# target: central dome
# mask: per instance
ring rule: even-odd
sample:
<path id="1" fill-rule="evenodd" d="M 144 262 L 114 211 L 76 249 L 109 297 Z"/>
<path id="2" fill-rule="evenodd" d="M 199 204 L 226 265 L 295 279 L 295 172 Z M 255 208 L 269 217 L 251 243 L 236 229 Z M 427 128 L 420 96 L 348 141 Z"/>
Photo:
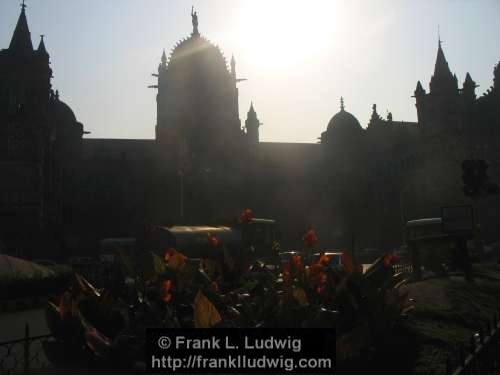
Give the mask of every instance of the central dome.
<path id="1" fill-rule="evenodd" d="M 168 68 L 172 68 L 176 65 L 181 65 L 195 63 L 204 66 L 204 70 L 210 67 L 223 71 L 229 76 L 229 72 L 227 66 L 227 62 L 219 48 L 215 46 L 202 36 L 195 34 L 178 42 L 172 51 L 168 63 Z"/>
<path id="2" fill-rule="evenodd" d="M 183 138 L 190 153 L 200 155 L 215 154 L 214 149 L 226 152 L 228 143 L 243 143 L 241 124 L 239 119 L 237 82 L 234 59 L 230 69 L 220 49 L 201 35 L 198 30 L 198 21 L 196 12 L 192 12 L 193 31 L 190 36 L 179 41 L 172 50 L 168 61 L 164 51 L 158 68 L 157 121 L 157 140 L 173 140 Z"/>

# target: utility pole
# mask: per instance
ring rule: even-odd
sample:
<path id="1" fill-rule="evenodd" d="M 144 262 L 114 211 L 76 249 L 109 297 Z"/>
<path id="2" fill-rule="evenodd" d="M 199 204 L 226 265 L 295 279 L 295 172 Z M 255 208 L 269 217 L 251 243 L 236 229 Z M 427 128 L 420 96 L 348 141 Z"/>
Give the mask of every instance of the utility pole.
<path id="1" fill-rule="evenodd" d="M 184 179 L 186 159 L 186 141 L 184 137 L 183 137 L 180 143 L 179 166 L 179 187 L 180 189 L 179 194 L 180 208 L 180 217 L 181 223 L 184 223 L 184 210 L 185 212 L 184 205 Z"/>

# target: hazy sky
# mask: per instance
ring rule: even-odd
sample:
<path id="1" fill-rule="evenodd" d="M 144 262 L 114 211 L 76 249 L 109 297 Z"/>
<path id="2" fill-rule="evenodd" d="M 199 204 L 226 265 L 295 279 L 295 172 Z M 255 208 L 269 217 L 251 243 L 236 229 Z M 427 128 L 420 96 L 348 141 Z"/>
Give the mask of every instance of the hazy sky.
<path id="1" fill-rule="evenodd" d="M 416 113 L 412 96 L 418 79 L 427 90 L 436 55 L 439 23 L 444 51 L 452 70 L 462 84 L 467 71 L 480 86 L 477 91 L 481 95 L 492 83 L 493 66 L 500 60 L 500 0 L 385 1 L 283 0 L 74 0 L 26 0 L 28 20 L 34 45 L 38 46 L 39 34 L 44 34 L 54 73 L 53 86 L 60 91 L 62 100 L 69 104 L 92 137 L 119 138 L 153 138 L 156 118 L 155 91 L 146 87 L 155 81 L 150 75 L 156 71 L 163 48 L 168 52 L 178 40 L 191 34 L 191 4 L 198 10 L 200 32 L 220 47 L 227 59 L 235 54 L 238 75 L 249 80 L 240 84 L 240 118 L 244 121 L 251 99 L 263 125 L 261 129 L 261 141 L 315 142 L 331 118 L 339 109 L 339 97 L 344 96 L 347 110 L 355 115 L 364 127 L 370 118 L 372 104 L 376 102 L 381 116 L 390 110 L 396 120 L 416 121 Z M 0 48 L 7 48 L 20 11 L 19 0 L 0 0 Z"/>

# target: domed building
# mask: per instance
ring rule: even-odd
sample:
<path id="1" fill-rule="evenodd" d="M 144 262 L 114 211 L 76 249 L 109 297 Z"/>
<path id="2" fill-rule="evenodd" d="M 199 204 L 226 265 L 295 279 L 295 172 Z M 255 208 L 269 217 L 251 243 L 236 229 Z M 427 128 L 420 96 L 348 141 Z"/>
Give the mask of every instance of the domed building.
<path id="1" fill-rule="evenodd" d="M 354 141 L 363 135 L 363 129 L 355 116 L 345 110 L 343 97 L 341 99 L 341 104 L 340 111 L 332 117 L 328 124 L 326 131 L 321 134 L 321 141 L 323 144 L 342 143 Z"/>
<path id="2" fill-rule="evenodd" d="M 65 103 L 59 99 L 59 92 L 57 91 L 50 95 L 49 106 L 49 117 L 52 124 L 52 132 L 50 138 L 58 152 L 62 155 L 64 155 L 64 160 L 67 161 L 76 157 L 81 154 L 82 137 L 84 133 L 83 126 L 80 122 L 78 122 L 72 109 Z"/>
<path id="3" fill-rule="evenodd" d="M 239 115 L 237 82 L 234 57 L 232 58 L 230 69 L 220 49 L 211 43 L 198 32 L 198 13 L 191 11 L 193 30 L 190 36 L 178 42 L 171 52 L 168 60 L 164 50 L 158 70 L 158 79 L 156 141 L 168 149 L 180 145 L 186 148 L 183 152 L 193 158 L 206 164 L 214 160 L 232 158 L 235 152 L 241 153 L 241 147 L 245 142 L 245 134 L 242 130 Z"/>

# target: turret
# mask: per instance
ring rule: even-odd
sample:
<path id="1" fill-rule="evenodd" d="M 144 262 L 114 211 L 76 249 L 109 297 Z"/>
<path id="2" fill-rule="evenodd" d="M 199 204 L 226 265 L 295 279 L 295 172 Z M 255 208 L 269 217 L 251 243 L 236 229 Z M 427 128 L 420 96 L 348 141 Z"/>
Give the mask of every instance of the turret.
<path id="1" fill-rule="evenodd" d="M 235 82 L 236 84 L 236 64 L 235 60 L 234 55 L 232 55 L 230 64 L 231 66 L 231 70 L 230 72 L 231 76 Z"/>
<path id="2" fill-rule="evenodd" d="M 424 104 L 426 93 L 425 89 L 422 86 L 421 82 L 419 81 L 418 80 L 416 88 L 414 92 L 414 97 L 416 101 L 415 106 L 416 104 L 417 114 L 418 120 L 421 125 L 425 122 L 424 115 Z"/>
<path id="3" fill-rule="evenodd" d="M 500 62 L 495 66 L 494 70 L 493 89 L 493 90 L 498 92 L 498 91 L 500 88 Z"/>
<path id="4" fill-rule="evenodd" d="M 160 67 L 164 70 L 165 70 L 167 65 L 167 59 L 166 55 L 165 50 L 163 50 L 163 54 L 162 52 Z"/>
<path id="5" fill-rule="evenodd" d="M 420 81 L 418 81 L 417 84 L 416 88 L 414 92 L 414 96 L 417 100 L 425 96 L 426 92 L 423 88 Z"/>
<path id="6" fill-rule="evenodd" d="M 372 114 L 370 119 L 368 125 L 369 128 L 373 128 L 375 126 L 380 125 L 383 120 L 377 112 L 377 109 L 376 104 L 373 104 L 372 109 Z"/>
<path id="7" fill-rule="evenodd" d="M 47 60 L 49 59 L 49 55 L 46 49 L 44 42 L 44 35 L 40 35 L 40 42 L 37 51 L 38 55 L 43 58 Z"/>
<path id="8" fill-rule="evenodd" d="M 259 143 L 259 128 L 261 124 L 258 119 L 252 102 L 250 108 L 247 114 L 247 118 L 245 122 L 245 126 L 246 130 L 247 140 L 250 146 L 253 146 Z"/>
<path id="9" fill-rule="evenodd" d="M 475 82 L 472 79 L 469 73 L 467 73 L 466 76 L 465 80 L 463 84 L 462 94 L 463 94 L 466 101 L 467 102 L 473 102 L 476 98 L 475 90 L 477 86 Z"/>
<path id="10" fill-rule="evenodd" d="M 435 65 L 434 73 L 431 79 L 430 84 L 430 93 L 440 95 L 452 95 L 458 93 L 458 84 L 456 76 L 452 74 L 449 67 L 442 48 L 441 41 L 440 39 L 438 45 L 438 50 Z"/>
<path id="11" fill-rule="evenodd" d="M 10 51 L 16 54 L 28 54 L 33 52 L 33 47 L 32 43 L 29 29 L 26 16 L 25 11 L 26 6 L 23 1 L 21 8 L 21 13 L 18 19 L 9 47 Z"/>

